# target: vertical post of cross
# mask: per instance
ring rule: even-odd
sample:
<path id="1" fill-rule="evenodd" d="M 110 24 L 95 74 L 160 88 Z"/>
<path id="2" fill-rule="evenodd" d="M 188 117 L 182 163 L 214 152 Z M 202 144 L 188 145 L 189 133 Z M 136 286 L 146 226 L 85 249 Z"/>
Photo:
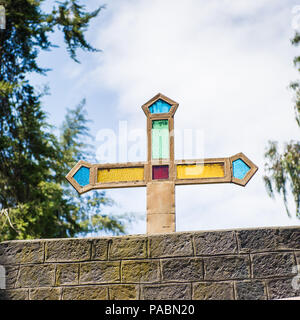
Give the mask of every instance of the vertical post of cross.
<path id="1" fill-rule="evenodd" d="M 158 233 L 175 232 L 175 175 L 174 152 L 174 115 L 178 107 L 178 103 L 159 93 L 145 104 L 141 107 L 147 117 L 147 142 L 148 146 L 147 151 L 147 164 L 145 168 L 145 173 L 147 192 L 147 234 Z"/>

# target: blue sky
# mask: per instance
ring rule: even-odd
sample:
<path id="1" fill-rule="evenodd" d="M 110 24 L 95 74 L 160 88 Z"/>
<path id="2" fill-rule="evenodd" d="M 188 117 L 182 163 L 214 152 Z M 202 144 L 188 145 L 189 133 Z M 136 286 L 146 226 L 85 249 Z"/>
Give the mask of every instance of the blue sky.
<path id="1" fill-rule="evenodd" d="M 291 61 L 300 52 L 289 43 L 298 21 L 297 1 L 263 0 L 259 1 L 243 0 L 187 0 L 183 2 L 176 0 L 110 0 L 106 1 L 88 0 L 86 5 L 90 10 L 106 3 L 106 7 L 92 23 L 87 35 L 90 42 L 103 51 L 99 53 L 79 53 L 81 64 L 77 64 L 70 60 L 64 49 L 61 35 L 55 33 L 52 38 L 62 47 L 51 52 L 41 53 L 40 64 L 53 69 L 46 77 L 32 76 L 36 85 L 46 84 L 50 86 L 51 95 L 43 98 L 44 110 L 48 113 L 50 122 L 59 126 L 64 118 L 67 108 L 72 108 L 83 98 L 87 99 L 88 118 L 92 119 L 91 132 L 96 138 L 103 129 L 112 130 L 118 135 L 120 121 L 127 121 L 128 130 L 145 130 L 146 120 L 140 106 L 159 92 L 178 102 L 179 108 L 175 116 L 175 128 L 182 132 L 201 132 L 200 149 L 195 148 L 190 153 L 192 158 L 203 157 L 228 157 L 240 152 L 245 153 L 260 169 L 245 188 L 233 184 L 186 186 L 176 187 L 176 227 L 178 231 L 221 229 L 286 225 L 300 225 L 299 219 L 288 219 L 281 199 L 277 197 L 275 201 L 268 197 L 262 179 L 264 172 L 264 153 L 268 140 L 286 141 L 299 138 L 299 130 L 294 119 L 292 91 L 288 90 L 289 82 L 299 77 Z M 133 212 L 138 216 L 146 217 L 146 189 L 114 189 L 106 192 L 119 204 L 107 211 L 117 214 L 123 212 Z M 145 220 L 139 220 L 128 229 L 128 233 L 145 233 L 146 227 Z M 178 160 L 184 157 L 182 146 L 175 142 L 175 153 Z M 95 141 L 95 152 L 101 147 L 101 141 Z M 50 0 L 45 3 L 46 8 L 52 4 Z"/>

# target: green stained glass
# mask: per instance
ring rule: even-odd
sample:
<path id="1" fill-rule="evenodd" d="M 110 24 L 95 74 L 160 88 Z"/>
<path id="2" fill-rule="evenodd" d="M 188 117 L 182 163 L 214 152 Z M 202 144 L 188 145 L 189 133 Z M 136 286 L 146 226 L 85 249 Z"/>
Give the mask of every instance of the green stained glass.
<path id="1" fill-rule="evenodd" d="M 152 159 L 168 159 L 169 157 L 169 127 L 168 120 L 153 120 L 152 123 Z"/>

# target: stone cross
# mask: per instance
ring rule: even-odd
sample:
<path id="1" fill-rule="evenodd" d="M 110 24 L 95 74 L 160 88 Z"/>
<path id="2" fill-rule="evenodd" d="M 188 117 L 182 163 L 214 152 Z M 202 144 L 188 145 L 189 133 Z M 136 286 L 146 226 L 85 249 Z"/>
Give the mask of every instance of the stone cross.
<path id="1" fill-rule="evenodd" d="M 174 115 L 178 107 L 178 103 L 159 93 L 141 107 L 147 118 L 147 162 L 134 162 L 111 164 L 91 164 L 81 160 L 71 169 L 66 178 L 79 194 L 96 189 L 102 189 L 132 187 L 147 187 L 147 234 L 175 232 L 175 185 L 182 185 L 216 183 L 235 183 L 244 187 L 259 168 L 242 153 L 226 158 L 214 158 L 187 160 L 174 160 Z"/>

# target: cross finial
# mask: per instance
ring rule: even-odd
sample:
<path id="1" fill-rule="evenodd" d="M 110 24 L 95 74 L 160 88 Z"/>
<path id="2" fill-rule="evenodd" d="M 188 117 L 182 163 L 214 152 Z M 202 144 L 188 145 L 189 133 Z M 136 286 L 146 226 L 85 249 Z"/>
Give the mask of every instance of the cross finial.
<path id="1" fill-rule="evenodd" d="M 201 184 L 212 183 L 235 183 L 244 187 L 259 168 L 242 153 L 226 158 L 216 158 L 185 160 L 174 160 L 174 116 L 179 104 L 160 93 L 141 106 L 147 118 L 147 161 L 111 164 L 91 164 L 80 160 L 66 177 L 71 184 L 80 194 L 95 189 L 102 189 L 128 187 L 147 187 L 147 233 L 162 233 L 175 231 L 175 185 Z"/>

